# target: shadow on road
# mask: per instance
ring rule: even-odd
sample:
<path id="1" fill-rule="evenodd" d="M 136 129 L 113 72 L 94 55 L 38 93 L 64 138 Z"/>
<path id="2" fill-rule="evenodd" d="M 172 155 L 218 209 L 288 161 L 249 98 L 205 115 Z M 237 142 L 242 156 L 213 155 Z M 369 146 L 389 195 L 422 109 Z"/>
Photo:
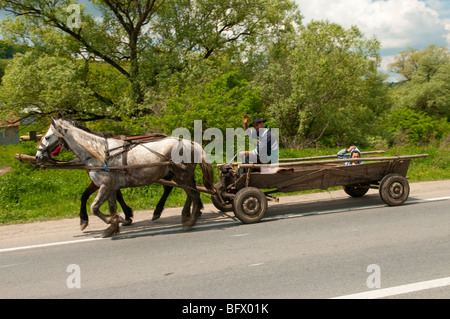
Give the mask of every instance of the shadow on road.
<path id="1" fill-rule="evenodd" d="M 229 213 L 223 213 L 216 210 L 205 211 L 199 219 L 197 224 L 192 230 L 187 232 L 182 230 L 181 221 L 181 208 L 180 211 L 180 216 L 166 216 L 162 215 L 161 219 L 155 222 L 150 221 L 152 215 L 149 215 L 149 219 L 136 222 L 129 226 L 121 226 L 121 234 L 110 238 L 113 240 L 117 240 L 164 235 L 183 234 L 188 234 L 215 229 L 225 229 L 242 226 L 244 225 L 234 216 L 233 212 Z M 335 214 L 362 209 L 388 207 L 380 198 L 379 194 L 373 193 L 360 198 L 347 197 L 335 199 L 329 199 L 317 201 L 305 201 L 286 203 L 271 203 L 266 216 L 261 222 L 266 223 L 293 216 L 303 217 L 324 214 Z M 104 230 L 96 230 L 94 231 L 86 231 L 83 235 L 94 236 L 101 236 Z M 409 198 L 412 202 L 415 198 Z M 409 205 L 407 201 L 404 205 Z"/>

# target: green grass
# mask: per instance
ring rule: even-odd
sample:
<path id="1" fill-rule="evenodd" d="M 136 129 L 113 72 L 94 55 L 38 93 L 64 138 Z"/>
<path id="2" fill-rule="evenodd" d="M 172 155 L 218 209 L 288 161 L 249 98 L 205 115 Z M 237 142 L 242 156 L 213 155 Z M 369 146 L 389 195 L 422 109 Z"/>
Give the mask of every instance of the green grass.
<path id="1" fill-rule="evenodd" d="M 13 169 L 0 177 L 0 224 L 21 223 L 54 219 L 69 218 L 78 216 L 81 194 L 90 183 L 90 179 L 84 170 L 47 170 L 37 169 L 28 164 L 19 162 L 13 158 L 16 153 L 34 155 L 36 151 L 36 143 L 27 142 L 19 145 L 0 146 L 0 167 L 12 167 Z M 413 159 L 408 174 L 410 182 L 427 181 L 450 179 L 450 151 L 448 147 L 413 146 L 389 149 L 384 156 L 399 155 L 430 154 L 428 158 Z M 163 193 L 163 189 L 160 185 L 156 184 L 147 187 L 133 188 L 122 190 L 127 204 L 135 210 L 153 210 Z M 280 150 L 280 158 L 304 157 L 335 154 L 339 149 L 326 149 Z M 185 193 L 180 189 L 174 189 L 167 202 L 166 207 L 172 207 L 183 206 L 185 199 Z M 211 202 L 208 195 L 202 193 L 201 197 L 204 203 Z M 201 185 L 201 172 L 198 168 L 197 180 Z M 216 167 L 214 176 L 217 182 L 218 171 Z M 105 203 L 101 209 L 106 212 L 108 208 Z M 93 195 L 88 203 L 88 208 L 95 196 Z M 66 153 L 63 157 L 70 158 L 71 155 Z M 318 190 L 313 190 L 305 192 L 314 192 Z"/>

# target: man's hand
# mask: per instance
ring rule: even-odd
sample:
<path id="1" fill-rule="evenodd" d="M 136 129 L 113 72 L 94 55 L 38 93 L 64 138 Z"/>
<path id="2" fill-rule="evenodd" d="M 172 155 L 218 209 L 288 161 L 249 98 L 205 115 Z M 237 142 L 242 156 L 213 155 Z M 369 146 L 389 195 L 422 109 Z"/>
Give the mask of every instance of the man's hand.
<path id="1" fill-rule="evenodd" d="M 249 151 L 242 151 L 238 153 L 239 158 L 240 157 L 243 157 L 250 153 Z"/>

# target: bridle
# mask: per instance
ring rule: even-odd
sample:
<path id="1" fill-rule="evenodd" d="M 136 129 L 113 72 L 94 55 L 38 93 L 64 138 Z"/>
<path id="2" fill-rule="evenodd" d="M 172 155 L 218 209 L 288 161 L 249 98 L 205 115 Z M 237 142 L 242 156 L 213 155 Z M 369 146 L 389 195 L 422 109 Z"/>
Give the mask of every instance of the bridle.
<path id="1" fill-rule="evenodd" d="M 57 138 L 56 142 L 46 145 L 42 142 L 50 138 L 47 135 L 50 129 L 51 129 L 51 124 L 44 135 L 40 140 L 36 148 L 37 152 L 41 152 L 43 159 L 50 160 L 51 158 L 51 153 L 60 145 L 65 145 L 64 141 L 61 137 L 57 137 Z M 57 135 L 52 134 L 55 136 Z"/>

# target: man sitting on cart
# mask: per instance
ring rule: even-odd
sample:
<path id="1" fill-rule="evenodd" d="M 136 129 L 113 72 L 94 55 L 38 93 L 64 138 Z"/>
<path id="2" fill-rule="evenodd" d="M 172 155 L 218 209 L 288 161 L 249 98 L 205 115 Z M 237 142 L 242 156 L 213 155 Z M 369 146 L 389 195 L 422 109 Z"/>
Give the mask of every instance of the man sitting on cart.
<path id="1" fill-rule="evenodd" d="M 266 128 L 264 124 L 267 120 L 255 117 L 250 125 L 248 123 L 248 116 L 246 113 L 243 118 L 243 125 L 246 136 L 247 135 L 251 138 L 257 140 L 257 148 L 251 151 L 242 151 L 238 154 L 240 157 L 244 157 L 244 163 L 267 164 L 273 164 L 278 163 L 279 155 L 279 151 L 277 139 L 269 128 Z M 244 169 L 239 172 L 244 173 L 248 170 Z"/>
<path id="2" fill-rule="evenodd" d="M 342 149 L 342 150 L 337 153 L 337 155 L 340 159 L 357 158 L 361 158 L 361 153 L 359 149 L 355 146 L 350 146 L 352 147 Z M 365 163 L 361 161 L 348 161 L 350 162 L 345 162 L 345 166 L 360 164 L 361 164 Z M 350 151 L 350 156 L 348 156 L 345 154 L 349 153 Z"/>

